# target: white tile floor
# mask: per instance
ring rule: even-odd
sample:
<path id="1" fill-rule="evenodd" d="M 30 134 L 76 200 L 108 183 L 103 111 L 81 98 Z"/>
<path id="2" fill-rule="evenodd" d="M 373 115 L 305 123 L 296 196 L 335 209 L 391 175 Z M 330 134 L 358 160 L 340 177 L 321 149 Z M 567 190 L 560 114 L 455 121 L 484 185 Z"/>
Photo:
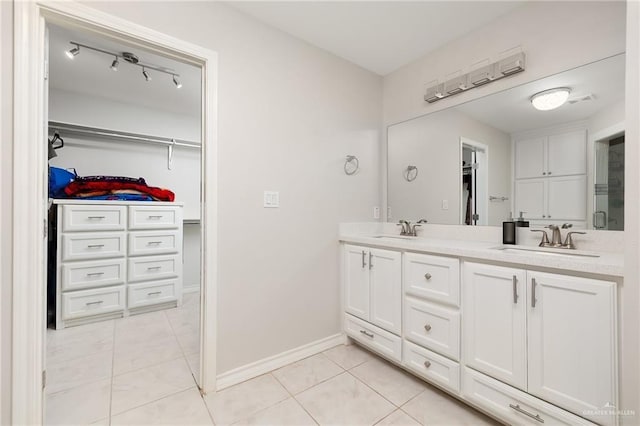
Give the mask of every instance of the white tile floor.
<path id="1" fill-rule="evenodd" d="M 495 425 L 492 420 L 381 359 L 356 346 L 339 346 L 240 384 L 202 397 L 198 391 L 191 372 L 198 360 L 193 334 L 197 335 L 197 294 L 186 298 L 181 308 L 48 333 L 49 379 L 46 404 L 46 423 L 69 425 L 91 424 L 110 425 L 317 425 Z"/>

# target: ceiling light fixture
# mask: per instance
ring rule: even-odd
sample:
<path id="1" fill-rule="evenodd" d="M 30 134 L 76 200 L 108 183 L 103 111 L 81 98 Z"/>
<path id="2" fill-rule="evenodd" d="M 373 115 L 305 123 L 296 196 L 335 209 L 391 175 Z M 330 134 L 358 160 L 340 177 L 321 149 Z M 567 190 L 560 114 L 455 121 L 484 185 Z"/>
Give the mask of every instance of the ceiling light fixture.
<path id="1" fill-rule="evenodd" d="M 563 105 L 568 99 L 571 91 L 570 88 L 563 87 L 546 90 L 535 94 L 529 99 L 536 110 L 546 111 L 555 109 Z"/>
<path id="2" fill-rule="evenodd" d="M 66 56 L 70 59 L 74 59 L 74 57 L 78 55 L 80 51 L 79 45 L 75 44 L 76 47 L 73 48 L 65 52 Z"/>
<path id="3" fill-rule="evenodd" d="M 182 87 L 182 83 L 180 82 L 176 76 L 177 75 L 173 75 L 173 82 L 178 90 L 179 89 Z"/>
<path id="4" fill-rule="evenodd" d="M 115 52 L 90 46 L 72 41 L 68 42 L 75 47 L 65 52 L 66 56 L 72 59 L 79 54 L 81 47 L 93 51 L 105 54 L 115 58 L 110 65 L 110 69 L 117 72 L 120 64 L 119 59 L 123 59 L 125 63 L 140 67 L 142 68 L 142 73 L 146 81 L 151 81 L 152 78 L 148 70 L 152 70 L 172 76 L 173 82 L 177 88 L 181 88 L 182 84 L 179 79 L 180 75 L 170 68 L 148 63 L 141 62 L 138 56 L 130 52 Z"/>

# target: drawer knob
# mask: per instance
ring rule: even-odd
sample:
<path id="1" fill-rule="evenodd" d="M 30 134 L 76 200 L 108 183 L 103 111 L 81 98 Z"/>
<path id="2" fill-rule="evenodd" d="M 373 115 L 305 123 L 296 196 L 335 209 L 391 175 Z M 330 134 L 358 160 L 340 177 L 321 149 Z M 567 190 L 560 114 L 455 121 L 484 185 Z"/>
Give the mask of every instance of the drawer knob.
<path id="1" fill-rule="evenodd" d="M 424 366 L 427 368 L 430 368 L 431 364 L 431 362 L 427 360 L 424 362 Z"/>
<path id="2" fill-rule="evenodd" d="M 424 276 L 426 280 L 430 280 L 432 277 L 433 276 L 429 273 L 426 273 Z"/>
<path id="3" fill-rule="evenodd" d="M 431 331 L 432 327 L 430 324 L 426 324 L 424 327 L 424 328 L 427 332 Z"/>
<path id="4" fill-rule="evenodd" d="M 372 333 L 370 333 L 365 330 L 360 330 L 360 334 L 361 333 L 368 337 L 373 338 L 374 338 L 374 334 Z"/>

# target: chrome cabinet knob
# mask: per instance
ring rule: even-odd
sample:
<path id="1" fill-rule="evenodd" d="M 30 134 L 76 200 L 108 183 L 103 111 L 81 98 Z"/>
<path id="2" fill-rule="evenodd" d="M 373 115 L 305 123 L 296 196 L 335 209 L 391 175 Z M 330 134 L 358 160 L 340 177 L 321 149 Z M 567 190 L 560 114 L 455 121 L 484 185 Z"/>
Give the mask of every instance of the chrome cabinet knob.
<path id="1" fill-rule="evenodd" d="M 431 366 L 431 362 L 427 360 L 424 362 L 424 366 L 427 368 L 429 368 Z"/>
<path id="2" fill-rule="evenodd" d="M 430 280 L 432 277 L 433 276 L 429 273 L 426 273 L 424 276 L 426 280 Z"/>
<path id="3" fill-rule="evenodd" d="M 430 324 L 426 324 L 424 327 L 424 328 L 428 333 L 432 328 L 432 326 Z"/>
<path id="4" fill-rule="evenodd" d="M 544 175 L 546 175 L 546 172 L 541 173 Z"/>

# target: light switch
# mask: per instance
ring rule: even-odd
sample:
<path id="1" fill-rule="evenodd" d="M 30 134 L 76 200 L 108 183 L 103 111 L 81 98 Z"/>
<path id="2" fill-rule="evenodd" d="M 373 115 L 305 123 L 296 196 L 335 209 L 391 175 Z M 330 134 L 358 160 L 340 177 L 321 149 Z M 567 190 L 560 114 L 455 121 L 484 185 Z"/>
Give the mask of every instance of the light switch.
<path id="1" fill-rule="evenodd" d="M 377 206 L 376 205 L 373 209 L 373 218 L 375 219 L 379 219 L 380 217 L 380 208 Z"/>
<path id="2" fill-rule="evenodd" d="M 449 208 L 448 200 L 444 199 L 446 200 L 442 200 L 442 210 L 448 210 Z"/>
<path id="3" fill-rule="evenodd" d="M 264 191 L 264 208 L 278 208 L 279 206 L 279 192 L 275 191 Z"/>

